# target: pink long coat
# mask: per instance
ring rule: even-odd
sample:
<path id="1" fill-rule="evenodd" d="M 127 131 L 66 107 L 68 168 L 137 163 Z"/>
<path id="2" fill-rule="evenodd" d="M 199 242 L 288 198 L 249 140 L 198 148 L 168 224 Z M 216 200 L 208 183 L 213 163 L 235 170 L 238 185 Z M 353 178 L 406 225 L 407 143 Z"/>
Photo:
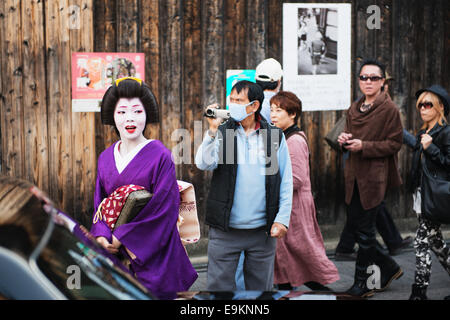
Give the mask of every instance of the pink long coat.
<path id="1" fill-rule="evenodd" d="M 314 201 L 311 191 L 310 175 L 309 170 L 309 151 L 305 139 L 298 134 L 292 134 L 287 141 L 291 159 L 293 176 L 293 201 L 289 227 L 287 234 L 284 238 L 277 240 L 276 254 L 274 272 L 274 284 L 289 283 L 294 287 L 303 285 L 305 282 L 314 281 L 325 285 L 339 280 L 338 268 L 327 258 L 325 250 L 322 236 L 317 222 Z"/>

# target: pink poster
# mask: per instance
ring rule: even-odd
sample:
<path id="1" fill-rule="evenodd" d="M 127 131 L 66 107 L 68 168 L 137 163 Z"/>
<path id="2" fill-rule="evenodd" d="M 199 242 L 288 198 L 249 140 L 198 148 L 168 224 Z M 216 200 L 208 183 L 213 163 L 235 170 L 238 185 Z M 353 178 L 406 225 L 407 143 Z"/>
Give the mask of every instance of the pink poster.
<path id="1" fill-rule="evenodd" d="M 99 112 L 100 108 L 99 104 L 105 92 L 108 88 L 116 79 L 128 76 L 136 77 L 145 81 L 145 57 L 144 53 L 116 53 L 94 52 L 74 52 L 72 55 L 72 112 Z"/>

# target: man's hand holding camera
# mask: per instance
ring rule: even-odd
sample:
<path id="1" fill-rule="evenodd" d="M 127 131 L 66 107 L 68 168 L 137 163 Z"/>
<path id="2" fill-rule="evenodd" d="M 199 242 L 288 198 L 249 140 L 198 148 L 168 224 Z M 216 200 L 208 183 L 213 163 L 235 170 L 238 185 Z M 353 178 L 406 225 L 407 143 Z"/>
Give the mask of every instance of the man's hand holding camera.
<path id="1" fill-rule="evenodd" d="M 223 118 L 206 117 L 207 120 L 209 125 L 209 130 L 208 134 L 212 137 L 214 137 L 215 136 L 219 126 L 222 123 L 223 119 Z M 220 109 L 218 104 L 216 103 L 215 103 L 206 107 L 205 110 L 212 109 Z"/>

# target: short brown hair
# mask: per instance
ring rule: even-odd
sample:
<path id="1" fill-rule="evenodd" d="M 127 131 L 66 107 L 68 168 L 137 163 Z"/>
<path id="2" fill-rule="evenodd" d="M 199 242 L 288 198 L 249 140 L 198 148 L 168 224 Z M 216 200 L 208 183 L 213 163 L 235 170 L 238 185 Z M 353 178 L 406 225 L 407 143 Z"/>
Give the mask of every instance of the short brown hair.
<path id="1" fill-rule="evenodd" d="M 270 103 L 271 105 L 274 104 L 283 109 L 290 115 L 295 114 L 294 124 L 297 124 L 302 112 L 302 103 L 300 99 L 293 93 L 288 91 L 281 91 L 271 98 Z"/>

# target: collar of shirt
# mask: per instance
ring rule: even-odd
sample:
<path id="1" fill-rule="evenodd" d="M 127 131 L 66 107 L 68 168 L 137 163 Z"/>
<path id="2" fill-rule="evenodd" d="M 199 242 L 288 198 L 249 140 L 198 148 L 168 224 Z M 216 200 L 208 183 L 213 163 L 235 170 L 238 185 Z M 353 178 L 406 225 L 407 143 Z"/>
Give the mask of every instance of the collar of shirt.
<path id="1" fill-rule="evenodd" d="M 255 131 L 258 131 L 260 128 L 261 127 L 260 123 L 261 119 L 261 115 L 259 114 L 258 114 L 256 120 Z M 242 126 L 240 122 L 236 122 L 238 125 L 242 127 Z"/>

